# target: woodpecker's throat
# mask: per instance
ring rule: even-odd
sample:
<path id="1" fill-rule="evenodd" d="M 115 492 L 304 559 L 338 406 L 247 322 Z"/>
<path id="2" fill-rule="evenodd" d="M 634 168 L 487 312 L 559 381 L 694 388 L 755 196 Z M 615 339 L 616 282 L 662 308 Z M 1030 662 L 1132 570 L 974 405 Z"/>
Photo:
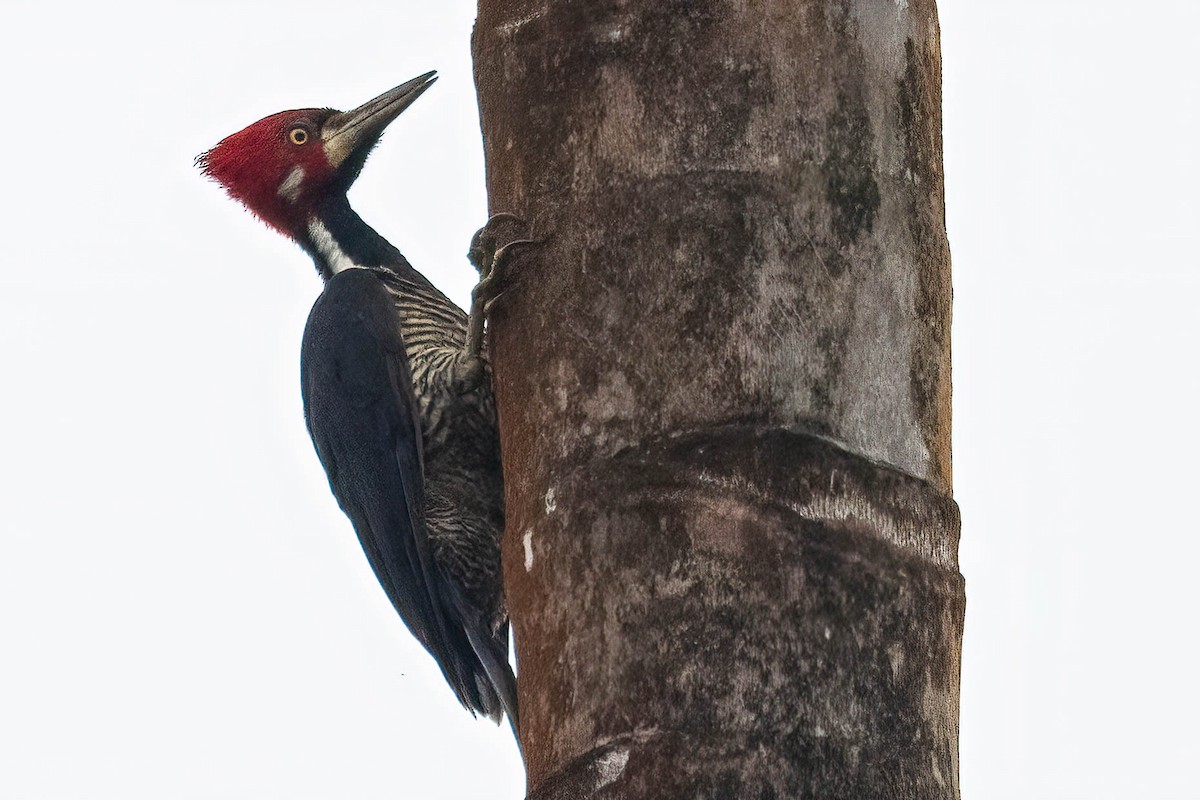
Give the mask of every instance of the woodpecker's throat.
<path id="1" fill-rule="evenodd" d="M 297 241 L 311 256 L 320 275 L 326 280 L 343 271 L 354 268 L 383 269 L 398 272 L 412 269 L 399 251 L 358 216 L 350 207 L 347 199 L 342 196 L 318 207 L 308 219 L 304 229 L 296 232 Z"/>

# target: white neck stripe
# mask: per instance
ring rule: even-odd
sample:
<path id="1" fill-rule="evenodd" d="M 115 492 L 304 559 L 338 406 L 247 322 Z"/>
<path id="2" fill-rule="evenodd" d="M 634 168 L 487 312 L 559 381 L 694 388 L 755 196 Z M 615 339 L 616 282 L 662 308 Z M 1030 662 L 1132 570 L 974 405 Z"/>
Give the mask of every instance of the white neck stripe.
<path id="1" fill-rule="evenodd" d="M 308 222 L 308 232 L 319 255 L 329 267 L 330 271 L 334 274 L 350 269 L 365 268 L 361 265 L 356 263 L 343 251 L 330 232 L 319 219 L 314 218 Z"/>

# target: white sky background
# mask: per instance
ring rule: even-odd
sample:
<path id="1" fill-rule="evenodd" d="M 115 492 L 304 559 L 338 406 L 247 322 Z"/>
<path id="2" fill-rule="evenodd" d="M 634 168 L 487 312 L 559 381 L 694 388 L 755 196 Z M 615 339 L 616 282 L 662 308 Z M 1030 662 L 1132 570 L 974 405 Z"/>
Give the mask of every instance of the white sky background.
<path id="1" fill-rule="evenodd" d="M 0 242 L 0 799 L 179 800 L 187 798 L 521 798 L 524 780 L 509 732 L 469 718 L 393 613 L 331 496 L 302 424 L 298 377 L 299 336 L 320 283 L 307 257 L 199 178 L 191 158 L 229 133 L 273 111 L 315 104 L 347 108 L 432 67 L 443 77 L 388 133 L 351 195 L 358 211 L 461 303 L 475 276 L 462 255 L 486 208 L 469 48 L 474 2 L 428 2 L 65 4 L 0 2 Z M 1193 454 L 1200 448 L 1197 302 L 1200 295 L 1200 173 L 1196 3 L 942 1 L 948 217 L 955 267 L 955 463 L 968 599 L 963 681 L 962 780 L 966 800 L 1197 797 L 1190 763 L 1200 745 L 1195 570 L 1198 555 Z"/>

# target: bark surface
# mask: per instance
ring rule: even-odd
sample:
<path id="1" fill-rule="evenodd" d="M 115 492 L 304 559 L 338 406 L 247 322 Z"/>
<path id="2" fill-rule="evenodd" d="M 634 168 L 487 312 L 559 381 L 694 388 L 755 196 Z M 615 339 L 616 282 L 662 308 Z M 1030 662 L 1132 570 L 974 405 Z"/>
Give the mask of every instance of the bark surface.
<path id="1" fill-rule="evenodd" d="M 481 0 L 474 45 L 492 210 L 517 211 L 554 239 L 520 266 L 492 317 L 490 339 L 506 478 L 505 583 L 518 651 L 522 736 L 532 798 L 957 798 L 957 730 L 963 590 L 957 566 L 958 516 L 950 494 L 950 269 L 943 214 L 938 28 L 933 0 L 614 0 Z"/>

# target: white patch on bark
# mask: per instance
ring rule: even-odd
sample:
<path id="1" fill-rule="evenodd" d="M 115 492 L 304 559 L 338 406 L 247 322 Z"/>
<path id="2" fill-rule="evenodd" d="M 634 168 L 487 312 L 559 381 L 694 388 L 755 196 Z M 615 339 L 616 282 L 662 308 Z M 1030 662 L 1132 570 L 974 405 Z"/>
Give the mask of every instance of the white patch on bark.
<path id="1" fill-rule="evenodd" d="M 896 643 L 888 647 L 887 652 L 893 674 L 893 678 L 898 681 L 904 664 L 904 653 L 900 643 Z"/>
<path id="2" fill-rule="evenodd" d="M 551 486 L 547 491 L 545 497 L 545 507 L 547 515 L 554 513 L 557 507 L 555 493 L 555 489 Z"/>
<path id="3" fill-rule="evenodd" d="M 596 37 L 597 41 L 606 41 L 612 43 L 620 42 L 626 35 L 626 27 L 619 23 L 599 27 L 596 31 Z"/>
<path id="4" fill-rule="evenodd" d="M 506 36 L 511 36 L 527 24 L 545 15 L 547 9 L 543 8 L 525 16 L 504 24 L 499 25 L 497 29 L 500 33 Z"/>
<path id="5" fill-rule="evenodd" d="M 533 529 L 528 529 L 525 533 L 522 540 L 524 551 L 524 567 L 528 573 L 532 570 L 534 559 L 532 544 Z"/>
<path id="6" fill-rule="evenodd" d="M 598 790 L 616 781 L 622 774 L 629 760 L 629 749 L 622 749 L 607 753 L 596 761 L 598 776 L 595 790 Z"/>
<path id="7" fill-rule="evenodd" d="M 908 9 L 909 5 L 907 0 L 895 0 L 897 6 L 899 10 L 903 11 Z"/>
<path id="8" fill-rule="evenodd" d="M 939 786 L 943 788 L 946 786 L 946 780 L 942 773 L 938 764 L 938 759 L 936 753 L 931 753 L 930 755 L 933 775 Z"/>
<path id="9" fill-rule="evenodd" d="M 945 568 L 956 568 L 957 550 L 939 531 L 933 530 L 931 522 L 925 520 L 899 519 L 879 514 L 877 502 L 860 491 L 847 489 L 844 494 L 806 497 L 803 502 L 793 501 L 785 502 L 786 507 L 808 520 L 847 522 L 864 524 L 892 543 L 910 550 Z M 698 483 L 723 489 L 753 502 L 779 503 L 779 498 L 767 496 L 761 489 L 743 478 L 718 476 L 702 470 L 695 475 Z"/>

